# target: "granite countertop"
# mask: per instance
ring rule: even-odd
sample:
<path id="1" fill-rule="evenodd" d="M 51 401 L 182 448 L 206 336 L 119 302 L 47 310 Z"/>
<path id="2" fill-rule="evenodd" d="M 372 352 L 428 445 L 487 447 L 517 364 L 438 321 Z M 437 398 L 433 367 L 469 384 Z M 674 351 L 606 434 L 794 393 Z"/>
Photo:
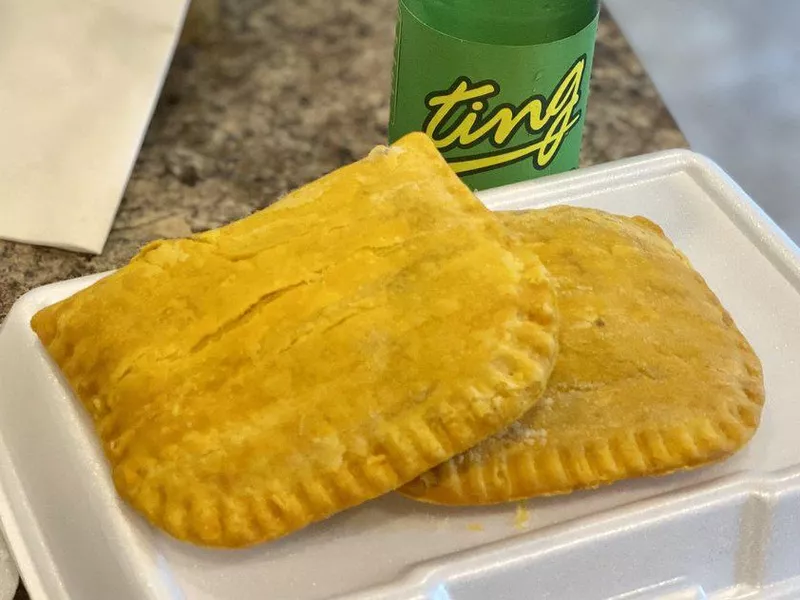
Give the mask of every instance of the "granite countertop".
<path id="1" fill-rule="evenodd" d="M 223 0 L 223 18 L 214 43 L 203 47 L 183 46 L 178 51 L 103 254 L 93 256 L 0 241 L 0 321 L 20 294 L 42 284 L 115 268 L 125 263 L 146 242 L 156 238 L 182 236 L 235 220 L 269 204 L 287 191 L 366 154 L 372 146 L 386 141 L 396 0 L 344 0 L 340 2 L 277 0 Z M 662 149 L 687 145 L 642 67 L 612 19 L 602 15 L 586 127 L 582 163 L 588 165 Z"/>
<path id="2" fill-rule="evenodd" d="M 223 19 L 214 43 L 203 47 L 183 46 L 177 51 L 160 100 L 103 254 L 93 256 L 0 241 L 0 321 L 20 294 L 38 285 L 115 268 L 125 263 L 144 243 L 155 238 L 182 236 L 235 220 L 269 204 L 291 189 L 362 156 L 386 138 L 396 0 L 308 0 L 300 4 L 290 0 L 223 0 Z M 582 163 L 588 165 L 658 150 L 687 145 L 645 72 L 615 24 L 605 14 L 601 19 L 583 152 Z M 28 598 L 22 587 L 16 598 Z"/>

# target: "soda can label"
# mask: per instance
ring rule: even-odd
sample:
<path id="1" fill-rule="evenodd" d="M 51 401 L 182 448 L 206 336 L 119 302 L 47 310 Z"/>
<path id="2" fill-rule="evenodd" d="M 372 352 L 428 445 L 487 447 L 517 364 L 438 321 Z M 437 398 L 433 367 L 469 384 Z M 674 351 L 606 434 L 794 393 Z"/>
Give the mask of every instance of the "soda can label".
<path id="1" fill-rule="evenodd" d="M 597 18 L 573 36 L 549 43 L 519 46 L 489 44 L 459 39 L 436 30 L 419 20 L 400 0 L 397 28 L 389 133 L 390 143 L 412 131 L 423 131 L 429 136 L 454 170 L 471 188 L 479 190 L 571 170 L 578 166 L 597 27 Z"/>

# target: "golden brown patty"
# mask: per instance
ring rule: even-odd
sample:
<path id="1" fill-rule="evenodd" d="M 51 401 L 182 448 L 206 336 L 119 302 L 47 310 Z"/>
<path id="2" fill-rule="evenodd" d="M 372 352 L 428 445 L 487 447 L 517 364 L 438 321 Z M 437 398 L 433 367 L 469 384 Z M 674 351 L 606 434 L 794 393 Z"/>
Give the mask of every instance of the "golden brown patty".
<path id="1" fill-rule="evenodd" d="M 559 358 L 542 400 L 513 426 L 401 488 L 403 494 L 424 501 L 446 504 L 485 504 L 594 487 L 633 476 L 656 475 L 691 468 L 725 458 L 742 447 L 756 431 L 764 398 L 762 371 L 758 358 L 705 282 L 657 226 L 642 217 L 626 218 L 584 208 L 559 207 L 502 215 L 503 222 L 537 252 L 556 282 L 561 320 Z"/>
<path id="2" fill-rule="evenodd" d="M 497 219 L 461 184 L 424 134 L 416 134 L 298 190 L 264 211 L 231 225 L 187 239 L 152 243 L 120 271 L 34 317 L 32 325 L 94 420 L 120 494 L 153 523 L 180 539 L 215 546 L 241 546 L 275 538 L 393 489 L 510 424 L 532 406 L 543 391 L 555 357 L 556 314 L 554 292 L 542 264 L 530 247 L 517 249 Z"/>

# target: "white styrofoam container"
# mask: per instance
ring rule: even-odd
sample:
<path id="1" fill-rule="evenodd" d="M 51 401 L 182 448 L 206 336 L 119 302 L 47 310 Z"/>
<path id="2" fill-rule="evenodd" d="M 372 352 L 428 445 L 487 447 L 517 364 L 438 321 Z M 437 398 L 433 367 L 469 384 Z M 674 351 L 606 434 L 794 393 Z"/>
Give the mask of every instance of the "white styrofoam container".
<path id="1" fill-rule="evenodd" d="M 30 329 L 29 320 L 36 311 L 96 281 L 96 276 L 51 285 L 29 292 L 15 305 L 0 333 L 0 520 L 32 598 L 92 600 L 159 599 L 321 599 L 325 598 L 458 600 L 551 599 L 759 599 L 800 598 L 800 267 L 800 251 L 733 182 L 708 160 L 686 151 L 671 151 L 487 192 L 480 197 L 492 209 L 514 209 L 566 203 L 599 208 L 627 215 L 641 214 L 659 223 L 702 273 L 761 357 L 765 370 L 767 403 L 761 428 L 747 448 L 725 463 L 681 475 L 624 482 L 600 490 L 525 502 L 529 523 L 520 524 L 518 504 L 462 509 L 427 506 L 391 494 L 275 542 L 244 550 L 207 550 L 174 541 L 149 526 L 117 498 L 90 423 Z"/>

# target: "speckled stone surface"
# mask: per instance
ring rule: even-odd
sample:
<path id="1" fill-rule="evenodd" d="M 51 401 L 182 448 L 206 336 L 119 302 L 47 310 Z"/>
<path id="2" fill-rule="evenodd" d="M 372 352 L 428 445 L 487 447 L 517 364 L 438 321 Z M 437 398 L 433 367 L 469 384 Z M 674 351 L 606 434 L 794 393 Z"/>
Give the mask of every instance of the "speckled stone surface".
<path id="1" fill-rule="evenodd" d="M 223 0 L 223 19 L 213 46 L 179 48 L 104 253 L 97 257 L 0 241 L 0 320 L 20 294 L 42 284 L 115 268 L 125 263 L 141 245 L 154 238 L 179 236 L 221 225 L 263 207 L 292 189 L 365 154 L 371 147 L 386 140 L 394 21 L 396 0 L 304 0 Z M 582 162 L 588 165 L 686 144 L 649 79 L 614 23 L 604 15 L 600 25 Z M 18 598 L 28 597 L 21 589 Z"/>

